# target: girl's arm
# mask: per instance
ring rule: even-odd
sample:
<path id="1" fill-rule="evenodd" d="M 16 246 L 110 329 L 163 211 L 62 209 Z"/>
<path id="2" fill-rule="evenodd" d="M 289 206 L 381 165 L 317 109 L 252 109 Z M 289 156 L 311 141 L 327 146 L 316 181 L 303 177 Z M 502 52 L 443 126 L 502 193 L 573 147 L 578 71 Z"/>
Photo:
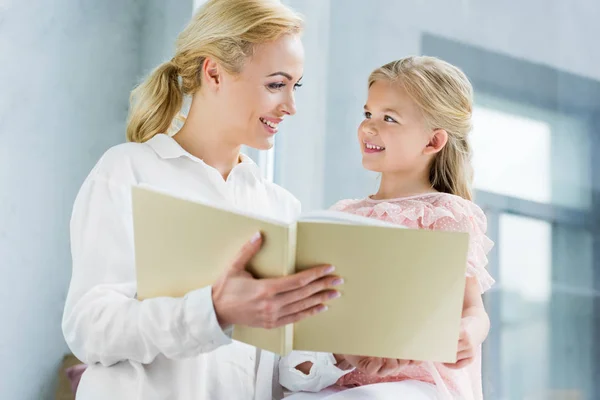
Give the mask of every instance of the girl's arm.
<path id="1" fill-rule="evenodd" d="M 465 322 L 465 328 L 468 332 L 474 343 L 478 346 L 484 342 L 488 335 L 490 327 L 490 321 L 484 306 L 482 297 L 478 283 L 476 278 L 472 277 L 468 277 L 465 292 L 462 317 Z"/>

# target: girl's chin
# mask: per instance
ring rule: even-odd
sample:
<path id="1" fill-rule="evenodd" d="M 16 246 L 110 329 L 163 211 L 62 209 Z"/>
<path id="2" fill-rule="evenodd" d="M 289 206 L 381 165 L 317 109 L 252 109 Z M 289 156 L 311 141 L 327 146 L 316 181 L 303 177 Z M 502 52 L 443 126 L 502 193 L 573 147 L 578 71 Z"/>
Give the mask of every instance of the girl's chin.
<path id="1" fill-rule="evenodd" d="M 378 164 L 380 163 L 375 163 L 371 161 L 363 159 L 362 164 L 365 169 L 369 171 L 379 173 L 383 173 L 384 169 Z"/>

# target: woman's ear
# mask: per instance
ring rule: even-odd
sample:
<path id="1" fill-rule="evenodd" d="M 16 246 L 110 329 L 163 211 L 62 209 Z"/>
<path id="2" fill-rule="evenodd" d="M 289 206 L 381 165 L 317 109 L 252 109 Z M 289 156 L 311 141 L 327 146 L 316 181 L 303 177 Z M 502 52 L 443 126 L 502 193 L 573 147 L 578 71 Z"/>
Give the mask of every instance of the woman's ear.
<path id="1" fill-rule="evenodd" d="M 222 79 L 222 74 L 220 65 L 215 61 L 209 58 L 207 58 L 203 61 L 201 75 L 202 73 L 202 86 L 208 87 L 212 90 L 217 90 L 220 86 Z"/>
<path id="2" fill-rule="evenodd" d="M 448 133 L 443 129 L 435 129 L 432 134 L 428 143 L 424 150 L 424 154 L 428 155 L 432 155 L 437 153 L 441 151 L 448 142 Z"/>

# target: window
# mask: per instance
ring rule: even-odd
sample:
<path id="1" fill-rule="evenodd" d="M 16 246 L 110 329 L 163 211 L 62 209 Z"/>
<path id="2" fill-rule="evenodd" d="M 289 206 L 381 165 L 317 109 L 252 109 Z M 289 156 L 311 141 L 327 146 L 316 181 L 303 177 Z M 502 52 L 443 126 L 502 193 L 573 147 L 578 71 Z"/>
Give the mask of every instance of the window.
<path id="1" fill-rule="evenodd" d="M 551 129 L 549 124 L 543 121 L 518 116 L 495 109 L 481 106 L 474 109 L 473 117 L 474 129 L 472 137 L 472 146 L 474 150 L 473 164 L 475 173 L 474 185 L 477 189 L 535 201 L 547 203 L 551 201 L 550 149 L 551 139 Z"/>
<path id="2" fill-rule="evenodd" d="M 489 257 L 491 274 L 497 279 L 497 286 L 484 297 L 493 327 L 484 348 L 484 390 L 486 399 L 540 398 L 597 398 L 600 390 L 594 378 L 598 372 L 597 345 L 594 339 L 600 330 L 594 307 L 598 300 L 600 253 L 596 247 L 599 215 L 595 208 L 593 182 L 599 141 L 593 124 L 600 107 L 593 98 L 600 95 L 600 83 L 554 69 L 429 35 L 423 35 L 423 46 L 427 53 L 439 56 L 463 68 L 475 87 L 474 128 L 472 139 L 475 173 L 476 201 L 487 213 L 489 224 L 488 236 L 497 243 Z M 592 90 L 593 96 L 582 95 Z"/>

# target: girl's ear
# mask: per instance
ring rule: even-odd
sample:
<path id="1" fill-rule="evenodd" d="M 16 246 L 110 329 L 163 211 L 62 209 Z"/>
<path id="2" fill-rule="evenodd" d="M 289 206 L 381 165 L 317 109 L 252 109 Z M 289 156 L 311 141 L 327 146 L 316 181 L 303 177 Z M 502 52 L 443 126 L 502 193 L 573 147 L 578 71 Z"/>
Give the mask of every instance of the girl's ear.
<path id="1" fill-rule="evenodd" d="M 448 136 L 447 132 L 443 129 L 437 129 L 433 131 L 429 141 L 427 145 L 424 150 L 424 154 L 428 155 L 432 155 L 437 153 L 442 150 L 448 141 Z"/>

